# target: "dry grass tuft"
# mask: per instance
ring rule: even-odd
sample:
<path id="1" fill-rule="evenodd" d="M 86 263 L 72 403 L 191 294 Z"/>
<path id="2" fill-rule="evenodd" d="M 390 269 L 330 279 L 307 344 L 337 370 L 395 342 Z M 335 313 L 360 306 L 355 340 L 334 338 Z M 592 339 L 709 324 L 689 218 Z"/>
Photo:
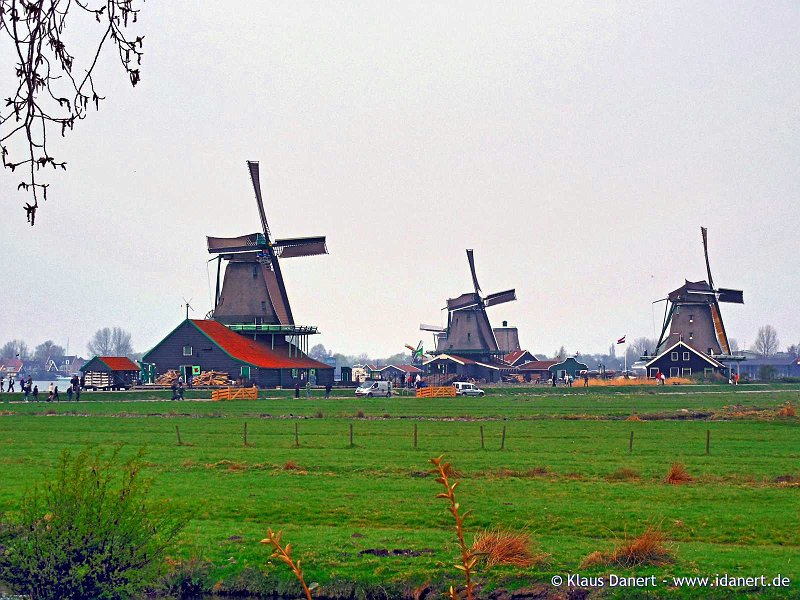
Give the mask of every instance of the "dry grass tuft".
<path id="1" fill-rule="evenodd" d="M 636 414 L 631 414 L 626 420 L 626 421 L 633 422 L 640 422 L 643 420 Z"/>
<path id="2" fill-rule="evenodd" d="M 606 480 L 611 482 L 618 481 L 637 481 L 641 479 L 641 476 L 639 472 L 633 469 L 627 467 L 623 467 L 606 476 Z"/>
<path id="3" fill-rule="evenodd" d="M 661 566 L 674 562 L 674 555 L 671 549 L 666 546 L 666 539 L 664 533 L 656 527 L 650 526 L 639 536 L 634 538 L 626 538 L 613 551 L 604 553 L 596 551 L 588 555 L 581 564 L 582 569 L 593 566 L 617 566 L 626 568 L 649 565 Z"/>
<path id="4" fill-rule="evenodd" d="M 248 469 L 248 465 L 246 463 L 236 462 L 224 459 L 215 463 L 211 463 L 205 464 L 205 468 L 208 469 L 225 468 L 229 472 L 239 472 L 244 471 Z"/>
<path id="5" fill-rule="evenodd" d="M 504 565 L 512 565 L 522 567 L 528 567 L 545 562 L 550 555 L 543 553 L 534 553 L 531 548 L 532 544 L 529 533 L 517 532 L 509 530 L 493 529 L 480 532 L 475 536 L 471 550 L 472 554 L 484 555 L 487 566 Z"/>
<path id="6" fill-rule="evenodd" d="M 315 413 L 314 417 L 320 419 L 324 418 L 324 415 L 322 411 L 320 410 L 319 410 Z"/>
<path id="7" fill-rule="evenodd" d="M 693 477 L 687 471 L 683 463 L 673 463 L 665 479 L 665 483 L 672 484 L 674 485 L 688 483 L 693 481 Z"/>
<path id="8" fill-rule="evenodd" d="M 782 407 L 778 412 L 778 416 L 783 417 L 793 417 L 797 416 L 795 407 L 792 404 L 788 403 Z"/>
<path id="9" fill-rule="evenodd" d="M 463 478 L 464 474 L 460 471 L 455 468 L 449 463 L 442 463 L 442 467 L 445 474 L 447 478 Z M 435 469 L 431 473 L 439 473 L 439 470 Z"/>
<path id="10" fill-rule="evenodd" d="M 285 471 L 297 471 L 302 470 L 302 466 L 301 468 L 296 462 L 292 460 L 288 460 L 283 466 L 282 469 Z"/>
<path id="11" fill-rule="evenodd" d="M 363 410 L 358 410 L 356 414 L 356 418 L 362 418 L 362 420 L 366 416 Z"/>

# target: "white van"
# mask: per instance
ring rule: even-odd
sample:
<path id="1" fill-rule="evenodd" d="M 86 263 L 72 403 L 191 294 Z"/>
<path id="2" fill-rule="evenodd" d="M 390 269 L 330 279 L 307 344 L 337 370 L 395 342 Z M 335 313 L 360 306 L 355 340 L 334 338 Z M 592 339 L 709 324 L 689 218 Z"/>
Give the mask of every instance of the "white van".
<path id="1" fill-rule="evenodd" d="M 390 397 L 392 393 L 391 383 L 387 381 L 365 381 L 359 385 L 355 391 L 355 395 L 358 397 Z"/>
<path id="2" fill-rule="evenodd" d="M 485 394 L 484 390 L 481 389 L 471 383 L 465 382 L 454 382 L 453 385 L 456 389 L 456 396 L 479 396 L 483 397 Z"/>

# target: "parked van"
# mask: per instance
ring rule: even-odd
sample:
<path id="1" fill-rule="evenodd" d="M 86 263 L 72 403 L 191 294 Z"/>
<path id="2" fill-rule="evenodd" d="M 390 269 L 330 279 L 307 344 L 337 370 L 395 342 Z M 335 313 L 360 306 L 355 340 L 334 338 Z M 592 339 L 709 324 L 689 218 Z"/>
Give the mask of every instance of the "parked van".
<path id="1" fill-rule="evenodd" d="M 360 384 L 355 391 L 355 395 L 358 397 L 390 397 L 392 393 L 391 383 L 388 381 L 373 381 L 369 380 Z"/>
<path id="2" fill-rule="evenodd" d="M 480 396 L 482 397 L 486 394 L 483 390 L 471 383 L 465 382 L 454 382 L 453 385 L 456 389 L 456 396 Z"/>

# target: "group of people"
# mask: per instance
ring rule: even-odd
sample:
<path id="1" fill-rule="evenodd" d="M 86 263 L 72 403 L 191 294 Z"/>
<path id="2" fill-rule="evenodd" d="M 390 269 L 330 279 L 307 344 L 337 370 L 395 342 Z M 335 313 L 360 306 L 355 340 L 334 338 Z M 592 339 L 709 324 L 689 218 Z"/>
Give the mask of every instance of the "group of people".
<path id="1" fill-rule="evenodd" d="M 302 378 L 295 378 L 295 392 L 294 397 L 299 400 L 300 396 L 300 390 L 302 386 L 301 383 L 302 383 L 301 379 L 305 379 L 305 384 L 306 398 L 311 398 L 312 394 L 311 393 L 312 387 L 310 379 Z M 329 399 L 331 394 L 332 386 L 330 382 L 325 385 L 325 399 Z"/>
<path id="2" fill-rule="evenodd" d="M 172 391 L 172 400 L 185 400 L 185 388 L 182 376 L 172 383 L 171 387 Z"/>
<path id="3" fill-rule="evenodd" d="M 35 384 L 30 376 L 26 380 L 23 376 L 17 383 L 13 375 L 9 375 L 7 381 L 5 377 L 0 377 L 0 392 L 12 393 L 16 392 L 15 386 L 18 382 L 25 402 L 38 402 L 40 394 L 38 384 Z M 79 401 L 81 392 L 85 384 L 85 380 L 75 375 L 70 379 L 70 384 L 66 391 L 67 401 L 72 401 L 74 396 L 76 401 Z M 61 399 L 58 386 L 50 382 L 48 388 L 48 393 L 46 401 L 50 402 L 57 401 Z"/>

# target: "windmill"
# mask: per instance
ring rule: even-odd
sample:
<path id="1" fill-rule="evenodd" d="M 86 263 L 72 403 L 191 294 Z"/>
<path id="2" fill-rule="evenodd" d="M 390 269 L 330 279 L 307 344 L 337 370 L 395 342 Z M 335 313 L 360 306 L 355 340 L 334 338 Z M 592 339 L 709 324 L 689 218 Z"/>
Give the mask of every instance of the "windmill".
<path id="1" fill-rule="evenodd" d="M 670 293 L 666 299 L 664 320 L 656 351 L 657 355 L 675 342 L 681 341 L 701 352 L 710 355 L 731 355 L 731 349 L 720 311 L 720 303 L 744 304 L 743 291 L 715 286 L 711 272 L 708 252 L 707 231 L 706 227 L 701 227 L 701 232 L 708 279 L 695 282 L 685 281 L 684 285 Z"/>
<path id="2" fill-rule="evenodd" d="M 294 321 L 280 265 L 279 259 L 326 254 L 326 236 L 279 239 L 273 240 L 266 216 L 261 191 L 258 161 L 247 161 L 248 168 L 253 185 L 262 231 L 233 238 L 207 237 L 209 253 L 216 255 L 217 265 L 216 288 L 212 318 L 226 324 L 269 324 L 293 326 Z M 221 288 L 220 284 L 221 264 L 224 259 L 227 263 Z"/>
<path id="3" fill-rule="evenodd" d="M 416 347 L 409 344 L 405 344 L 405 348 L 406 348 L 411 352 L 412 362 L 413 365 L 421 364 L 423 360 L 427 355 L 424 350 L 423 346 L 423 342 L 421 339 Z"/>
<path id="4" fill-rule="evenodd" d="M 473 250 L 466 250 L 474 288 L 474 291 L 462 294 L 456 298 L 447 300 L 448 319 L 447 328 L 424 325 L 419 326 L 422 331 L 433 331 L 436 337 L 436 354 L 443 353 L 478 357 L 488 361 L 493 356 L 502 354 L 489 321 L 486 308 L 500 304 L 516 300 L 515 290 L 511 289 L 483 296 L 477 277 L 475 268 Z"/>

